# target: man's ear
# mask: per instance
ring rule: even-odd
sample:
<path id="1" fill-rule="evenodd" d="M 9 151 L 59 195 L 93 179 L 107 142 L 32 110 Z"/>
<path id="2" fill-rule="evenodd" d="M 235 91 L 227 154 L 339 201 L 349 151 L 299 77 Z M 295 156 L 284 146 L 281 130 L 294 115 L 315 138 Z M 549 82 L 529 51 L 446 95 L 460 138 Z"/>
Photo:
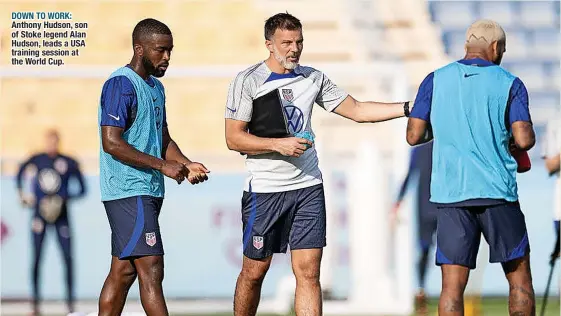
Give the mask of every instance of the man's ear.
<path id="1" fill-rule="evenodd" d="M 499 54 L 499 50 L 500 46 L 498 42 L 499 41 L 495 41 L 490 45 L 493 53 L 493 56 L 498 56 Z"/>
<path id="2" fill-rule="evenodd" d="M 273 42 L 270 40 L 266 40 L 265 43 L 265 45 L 269 51 L 269 52 L 273 53 L 274 52 L 273 47 Z"/>
<path id="3" fill-rule="evenodd" d="M 138 44 L 134 44 L 133 47 L 135 55 L 142 57 L 143 55 L 143 49 L 142 45 L 141 45 L 137 43 Z"/>

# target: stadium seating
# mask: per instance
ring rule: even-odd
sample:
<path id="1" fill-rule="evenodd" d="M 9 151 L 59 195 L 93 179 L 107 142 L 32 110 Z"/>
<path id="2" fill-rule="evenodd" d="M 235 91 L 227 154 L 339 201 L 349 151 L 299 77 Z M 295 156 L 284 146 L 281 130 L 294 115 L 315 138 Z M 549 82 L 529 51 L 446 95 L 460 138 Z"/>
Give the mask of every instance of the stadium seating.
<path id="1" fill-rule="evenodd" d="M 84 70 L 79 78 L 39 79 L 4 79 L 0 89 L 7 102 L 2 104 L 2 157 L 12 157 L 3 162 L 16 160 L 39 147 L 42 139 L 36 132 L 54 126 L 61 130 L 65 149 L 86 159 L 97 157 L 98 144 L 96 122 L 99 93 L 104 76 L 88 75 L 97 68 L 107 69 L 127 63 L 131 56 L 131 30 L 139 19 L 150 16 L 166 22 L 174 33 L 175 46 L 170 69 L 212 66 L 215 74 L 203 78 L 174 76 L 163 77 L 168 97 L 168 120 L 174 136 L 183 146 L 212 156 L 227 153 L 223 139 L 223 108 L 229 83 L 234 76 L 230 70 L 220 71 L 220 66 L 233 67 L 238 71 L 264 58 L 266 54 L 263 44 L 263 22 L 270 14 L 287 11 L 299 17 L 304 25 L 305 48 L 302 64 L 343 65 L 361 65 L 384 61 L 403 64 L 408 78 L 408 95 L 412 97 L 425 75 L 446 62 L 463 54 L 463 39 L 465 26 L 481 15 L 491 15 L 505 25 L 509 34 L 508 51 L 504 66 L 519 74 L 531 90 L 532 100 L 545 108 L 559 105 L 559 67 L 556 55 L 559 44 L 559 4 L 546 2 L 535 5 L 506 2 L 436 2 L 427 7 L 426 2 L 411 0 L 376 1 L 362 0 L 327 0 L 322 2 L 322 10 L 317 10 L 317 1 L 310 0 L 224 1 L 190 1 L 176 0 L 167 2 L 141 1 L 132 6 L 126 1 L 104 2 L 76 1 L 64 4 L 65 11 L 71 7 L 75 21 L 89 23 L 87 46 L 80 51 L 80 57 L 68 59 L 68 65 Z M 328 72 L 329 76 L 337 79 L 337 84 L 359 99 L 393 100 L 386 80 L 375 76 L 339 76 Z M 6 2 L 12 11 L 58 10 L 62 5 L 55 2 L 14 1 Z M 316 111 L 314 126 L 319 130 L 324 125 L 350 125 L 345 120 Z M 9 60 L 10 34 L 3 31 L 1 39 L 3 62 Z M 16 127 L 22 132 L 18 138 L 11 137 L 9 130 Z M 207 134 L 204 140 L 192 130 L 203 130 Z M 521 60 L 531 55 L 534 60 L 530 63 Z M 9 23 L 6 15 L 0 21 Z M 534 18 L 539 13 L 544 19 Z"/>
<path id="2" fill-rule="evenodd" d="M 56 11 L 64 7 L 65 12 L 71 10 L 75 22 L 88 22 L 87 46 L 81 49 L 79 58 L 68 58 L 65 66 L 76 67 L 81 70 L 77 78 L 33 79 L 28 77 L 4 79 L 1 88 L 4 102 L 2 106 L 2 168 L 9 173 L 14 170 L 14 163 L 30 153 L 42 147 L 42 131 L 50 127 L 57 127 L 61 133 L 63 150 L 88 161 L 95 161 L 99 147 L 97 129 L 97 105 L 104 78 L 110 74 L 111 69 L 128 63 L 132 55 L 131 34 L 134 25 L 142 18 L 153 17 L 167 23 L 174 33 L 174 49 L 171 62 L 171 69 L 198 65 L 250 65 L 264 58 L 262 22 L 251 1 L 144 1 L 133 4 L 126 1 L 104 2 L 77 2 L 60 4 L 55 2 L 42 3 L 13 1 L 2 5 L 8 5 L 11 11 Z M 225 150 L 223 127 L 223 111 L 229 82 L 234 76 L 225 73 L 224 78 L 204 79 L 176 79 L 164 77 L 168 94 L 168 119 L 178 142 L 188 148 L 197 148 L 198 152 L 210 153 Z M 5 31 L 2 35 L 2 61 L 10 60 L 10 33 Z M 108 70 L 104 77 L 93 74 L 96 66 Z M 208 135 L 203 138 L 195 131 L 204 129 Z M 87 170 L 92 173 L 98 170 L 94 162 Z M 9 25 L 8 15 L 3 15 L 2 21 Z M 15 128 L 19 133 L 18 137 L 13 137 Z"/>
<path id="3" fill-rule="evenodd" d="M 73 65 L 112 65 L 125 64 L 130 60 L 132 51 L 132 30 L 137 22 L 143 18 L 152 17 L 166 22 L 174 34 L 174 42 L 175 48 L 172 56 L 174 65 L 183 65 L 240 62 L 238 63 L 252 62 L 261 57 L 259 48 L 262 48 L 262 21 L 258 19 L 248 18 L 257 15 L 250 1 L 168 1 L 164 2 L 154 1 L 142 1 L 131 5 L 129 1 L 93 2 L 64 3 L 65 12 L 71 7 L 74 22 L 87 22 L 89 27 L 87 31 L 87 46 L 80 50 L 80 58 L 69 59 Z M 63 6 L 54 2 L 42 3 L 13 1 L 9 3 L 10 11 L 37 11 L 37 8 L 44 8 L 44 11 L 55 10 Z M 2 47 L 10 47 L 9 33 L 2 40 Z M 11 22 L 6 14 L 1 20 L 7 25 Z M 235 31 L 223 28 L 228 25 L 235 26 Z M 10 50 L 4 50 L 3 57 L 8 57 Z M 243 53 L 236 54 L 232 52 L 241 49 Z M 236 60 L 231 59 L 235 56 Z"/>
<path id="4" fill-rule="evenodd" d="M 131 56 L 131 30 L 137 21 L 149 15 L 167 23 L 174 33 L 175 46 L 170 70 L 192 66 L 201 67 L 237 66 L 236 71 L 240 71 L 266 57 L 263 34 L 263 21 L 271 14 L 288 11 L 299 17 L 304 25 L 305 49 L 302 64 L 367 64 L 374 58 L 391 59 L 394 54 L 385 42 L 383 25 L 377 22 L 370 28 L 359 30 L 350 18 L 348 3 L 340 0 L 323 1 L 324 10 L 318 12 L 316 1 L 245 1 L 176 1 L 164 2 L 143 1 L 131 6 L 127 1 L 105 2 L 77 2 L 65 5 L 64 9 L 71 8 L 75 21 L 89 23 L 87 46 L 80 51 L 80 57 L 68 59 L 68 64 L 82 70 L 79 78 L 42 79 L 7 79 L 1 89 L 9 102 L 1 108 L 7 123 L 2 127 L 5 141 L 2 146 L 3 157 L 13 157 L 4 161 L 3 168 L 7 163 L 41 147 L 40 131 L 53 126 L 60 129 L 66 149 L 71 153 L 86 158 L 97 157 L 98 143 L 96 123 L 97 107 L 103 76 L 89 74 L 97 67 L 117 66 L 127 63 Z M 168 118 L 174 137 L 181 145 L 209 155 L 227 153 L 224 142 L 223 113 L 228 85 L 234 75 L 228 71 L 203 78 L 187 77 L 164 77 L 168 99 Z M 355 75 L 336 80 L 339 85 L 358 98 L 390 99 L 386 84 L 376 77 Z M 12 2 L 9 10 L 56 10 L 61 8 L 55 3 Z M 20 138 L 8 137 L 10 129 L 17 125 L 23 131 Z M 376 9 L 372 7 L 361 16 L 366 23 Z M 2 34 L 2 48 L 11 46 L 8 34 Z M 10 50 L 2 49 L 2 56 L 8 57 Z M 344 123 L 342 119 L 334 118 L 331 122 Z M 196 131 L 205 130 L 205 139 Z M 322 121 L 324 114 L 318 114 L 318 121 Z M 327 73 L 333 78 L 341 78 L 334 74 Z"/>
<path id="5" fill-rule="evenodd" d="M 447 58 L 444 49 L 443 45 L 439 37 L 438 30 L 431 22 L 428 9 L 423 1 L 409 0 L 397 0 L 393 1 L 370 1 L 375 5 L 375 9 L 369 13 L 383 24 L 388 46 L 384 48 L 393 53 L 395 57 L 403 63 L 407 72 L 409 83 L 409 95 L 414 96 L 420 83 L 427 74 L 435 68 L 445 63 Z"/>

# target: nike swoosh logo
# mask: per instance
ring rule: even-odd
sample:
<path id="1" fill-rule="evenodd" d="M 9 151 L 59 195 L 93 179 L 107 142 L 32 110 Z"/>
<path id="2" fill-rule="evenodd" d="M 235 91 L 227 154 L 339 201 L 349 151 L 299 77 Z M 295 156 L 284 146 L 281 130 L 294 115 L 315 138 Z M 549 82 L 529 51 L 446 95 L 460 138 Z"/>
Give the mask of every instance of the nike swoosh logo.
<path id="1" fill-rule="evenodd" d="M 479 73 L 473 73 L 471 74 L 464 74 L 464 78 L 467 78 L 472 76 L 479 75 Z"/>
<path id="2" fill-rule="evenodd" d="M 120 120 L 120 116 L 116 116 L 109 114 L 107 115 L 118 121 Z"/>
<path id="3" fill-rule="evenodd" d="M 238 109 L 234 109 L 227 107 L 227 109 L 235 113 L 237 110 Z"/>

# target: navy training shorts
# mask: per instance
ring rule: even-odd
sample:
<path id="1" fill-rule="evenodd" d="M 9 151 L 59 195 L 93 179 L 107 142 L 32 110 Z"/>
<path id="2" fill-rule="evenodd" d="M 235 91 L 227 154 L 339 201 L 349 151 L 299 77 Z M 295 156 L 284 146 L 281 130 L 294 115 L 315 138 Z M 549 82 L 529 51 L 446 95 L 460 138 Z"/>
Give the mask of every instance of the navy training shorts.
<path id="1" fill-rule="evenodd" d="M 276 253 L 285 253 L 289 244 L 291 250 L 321 248 L 326 247 L 326 216 L 323 183 L 313 186 L 284 192 L 266 193 L 244 192 L 242 198 L 243 246 L 243 254 L 247 257 L 253 259 L 260 259 L 268 257 Z"/>
<path id="2" fill-rule="evenodd" d="M 159 198 L 148 196 L 136 196 L 126 198 L 103 202 L 105 207 L 112 233 L 111 237 L 112 243 L 112 255 L 122 260 L 146 256 L 159 256 L 164 254 L 158 219 L 163 202 L 163 198 Z"/>
<path id="3" fill-rule="evenodd" d="M 518 202 L 507 202 L 496 205 L 464 207 L 439 207 L 437 218 L 437 242 L 436 265 L 448 264 L 461 265 L 472 269 L 476 269 L 476 260 L 482 233 L 489 246 L 489 262 L 494 263 L 498 262 L 505 263 L 522 257 L 530 253 L 529 241 L 524 216 Z"/>

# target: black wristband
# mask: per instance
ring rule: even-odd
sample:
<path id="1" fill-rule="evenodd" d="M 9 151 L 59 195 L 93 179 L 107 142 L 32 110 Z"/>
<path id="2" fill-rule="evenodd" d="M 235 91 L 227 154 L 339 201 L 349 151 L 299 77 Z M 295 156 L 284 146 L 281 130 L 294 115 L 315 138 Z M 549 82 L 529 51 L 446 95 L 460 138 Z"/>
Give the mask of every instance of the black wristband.
<path id="1" fill-rule="evenodd" d="M 410 101 L 408 101 L 404 103 L 404 113 L 405 117 L 409 117 L 410 115 L 409 105 Z"/>

